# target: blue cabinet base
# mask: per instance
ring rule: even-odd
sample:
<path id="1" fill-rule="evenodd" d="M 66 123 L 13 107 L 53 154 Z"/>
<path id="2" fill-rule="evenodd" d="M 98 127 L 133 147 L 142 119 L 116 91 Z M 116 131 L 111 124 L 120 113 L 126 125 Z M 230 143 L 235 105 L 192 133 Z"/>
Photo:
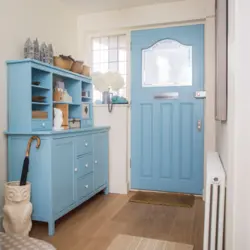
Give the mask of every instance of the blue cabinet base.
<path id="1" fill-rule="evenodd" d="M 104 187 L 101 187 L 93 193 L 92 193 L 85 199 L 77 203 L 70 209 L 67 211 L 69 212 L 80 205 L 85 202 L 91 198 L 95 195 L 102 191 L 104 191 L 105 194 L 108 194 L 108 187 L 106 186 L 102 186 Z M 54 220 L 48 221 L 48 234 L 49 236 L 53 236 L 55 233 L 55 224 L 56 220 L 52 219 Z M 36 221 L 36 218 L 32 217 L 32 220 Z M 67 213 L 66 211 L 65 215 Z M 60 215 L 59 219 L 61 217 Z M 38 219 L 37 221 L 39 221 Z"/>
<path id="2" fill-rule="evenodd" d="M 51 237 L 55 232 L 55 224 L 56 220 L 83 203 L 88 200 L 96 194 L 102 191 L 108 195 L 108 127 L 97 128 L 93 127 L 92 129 L 55 133 L 49 133 L 39 131 L 37 134 L 41 140 L 41 145 L 38 150 L 33 143 L 31 147 L 28 180 L 31 184 L 31 200 L 33 207 L 32 219 L 35 221 L 48 222 L 48 233 Z M 22 165 L 25 155 L 26 146 L 29 139 L 35 133 L 27 134 L 14 134 L 8 133 L 8 181 L 16 181 L 20 179 L 22 169 Z"/>

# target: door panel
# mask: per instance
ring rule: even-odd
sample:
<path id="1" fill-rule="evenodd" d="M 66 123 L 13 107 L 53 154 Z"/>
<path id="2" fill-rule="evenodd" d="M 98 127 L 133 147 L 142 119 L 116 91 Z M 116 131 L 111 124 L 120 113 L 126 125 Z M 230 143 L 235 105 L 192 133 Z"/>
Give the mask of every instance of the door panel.
<path id="1" fill-rule="evenodd" d="M 54 214 L 56 214 L 71 206 L 75 202 L 74 195 L 74 172 L 73 168 L 74 164 L 74 147 L 72 138 L 66 138 L 61 139 L 57 139 L 53 140 L 52 157 L 52 178 L 53 202 Z"/>
<path id="2" fill-rule="evenodd" d="M 153 106 L 150 104 L 143 104 L 141 107 L 141 143 L 140 148 L 142 149 L 141 160 L 142 164 L 141 175 L 144 177 L 152 177 L 153 173 L 152 172 L 152 167 L 153 161 L 152 163 L 153 158 L 152 151 L 153 151 L 152 147 L 153 139 Z"/>
<path id="3" fill-rule="evenodd" d="M 132 101 L 131 110 L 132 114 L 131 141 L 131 155 L 132 161 L 131 180 L 132 188 L 141 189 L 202 194 L 203 185 L 204 129 L 197 129 L 197 122 L 203 123 L 203 99 L 194 99 L 194 92 L 203 90 L 204 84 L 204 25 L 191 25 L 189 26 L 135 31 L 131 33 L 132 46 L 131 59 L 131 73 Z"/>
<path id="4" fill-rule="evenodd" d="M 93 135 L 94 153 L 93 157 L 94 163 L 94 188 L 97 189 L 102 186 L 106 184 L 108 179 L 108 137 L 107 133 L 98 133 L 100 134 L 95 134 Z"/>
<path id="5" fill-rule="evenodd" d="M 173 105 L 170 103 L 163 103 L 161 104 L 160 105 L 160 135 L 161 133 L 160 142 L 160 178 L 172 178 L 173 174 L 172 168 L 173 162 L 173 133 L 172 135 L 173 127 Z"/>

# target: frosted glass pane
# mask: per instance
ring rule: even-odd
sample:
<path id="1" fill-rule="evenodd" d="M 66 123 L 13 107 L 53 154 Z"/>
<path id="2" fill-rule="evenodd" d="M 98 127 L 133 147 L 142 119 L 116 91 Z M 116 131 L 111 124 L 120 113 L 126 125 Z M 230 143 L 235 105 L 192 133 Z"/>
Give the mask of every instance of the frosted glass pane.
<path id="1" fill-rule="evenodd" d="M 123 75 L 126 74 L 126 62 L 119 62 L 119 73 Z"/>
<path id="2" fill-rule="evenodd" d="M 115 49 L 111 49 L 113 50 L 109 50 L 109 62 L 114 62 L 118 61 L 117 54 L 117 50 Z"/>
<path id="3" fill-rule="evenodd" d="M 192 85 L 192 46 L 186 46 L 181 44 L 176 41 L 170 40 L 165 40 L 157 43 L 152 47 L 142 51 L 142 77 L 143 79 L 142 84 L 144 87 L 169 86 L 179 86 L 188 86 Z"/>
<path id="4" fill-rule="evenodd" d="M 117 36 L 113 36 L 109 37 L 109 49 L 113 49 L 112 48 L 116 49 L 118 46 Z"/>
<path id="5" fill-rule="evenodd" d="M 99 72 L 101 69 L 101 64 L 99 63 L 97 64 L 93 64 L 93 72 Z"/>
<path id="6" fill-rule="evenodd" d="M 93 51 L 93 63 L 99 63 L 101 59 L 101 51 Z"/>
<path id="7" fill-rule="evenodd" d="M 109 41 L 108 37 L 102 37 L 101 40 L 101 49 L 103 50 L 107 50 L 108 48 L 108 39 Z"/>
<path id="8" fill-rule="evenodd" d="M 118 63 L 116 62 L 113 62 L 109 63 L 109 70 L 113 72 L 117 72 L 118 68 Z"/>
<path id="9" fill-rule="evenodd" d="M 125 63 L 126 59 L 126 50 L 124 49 L 119 49 L 119 61 L 124 61 Z"/>
<path id="10" fill-rule="evenodd" d="M 118 37 L 119 48 L 126 48 L 126 36 L 124 35 Z"/>
<path id="11" fill-rule="evenodd" d="M 92 41 L 92 49 L 95 50 L 100 50 L 101 46 L 100 42 L 100 38 L 94 38 Z"/>
<path id="12" fill-rule="evenodd" d="M 102 50 L 101 53 L 101 62 L 108 62 L 108 50 Z"/>
<path id="13" fill-rule="evenodd" d="M 126 97 L 126 88 L 121 88 L 123 89 L 120 89 L 118 94 L 123 97 Z"/>
<path id="14" fill-rule="evenodd" d="M 126 85 L 127 78 L 127 75 L 122 75 L 123 78 Z"/>
<path id="15" fill-rule="evenodd" d="M 104 73 L 108 72 L 108 63 L 102 63 L 101 65 L 101 69 L 100 72 Z"/>

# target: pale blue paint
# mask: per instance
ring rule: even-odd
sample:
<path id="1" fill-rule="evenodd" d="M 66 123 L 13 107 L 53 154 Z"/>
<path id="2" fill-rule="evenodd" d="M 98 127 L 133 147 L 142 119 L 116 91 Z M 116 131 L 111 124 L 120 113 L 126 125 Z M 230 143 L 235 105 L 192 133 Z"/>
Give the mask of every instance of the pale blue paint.
<path id="1" fill-rule="evenodd" d="M 81 127 L 84 128 L 93 126 L 93 116 L 92 97 L 93 99 L 92 83 L 90 78 L 43 63 L 35 60 L 27 59 L 19 61 L 7 61 L 8 71 L 8 122 L 9 126 L 8 128 L 9 132 L 28 132 L 44 130 L 51 131 L 52 129 L 53 113 L 53 83 L 57 80 L 61 80 L 65 83 L 65 87 L 70 95 L 72 96 L 73 100 L 72 104 L 69 104 L 69 118 L 74 118 L 81 119 Z M 32 109 L 35 110 L 48 111 L 48 119 L 43 121 L 42 123 L 36 119 L 32 119 Z M 89 109 L 90 115 L 89 119 L 82 119 L 82 103 L 89 103 L 90 107 Z M 32 102 L 32 95 L 46 96 L 45 103 Z M 89 91 L 90 97 L 88 100 L 82 99 L 82 90 Z M 32 86 L 32 82 L 39 81 L 41 85 L 37 86 Z"/>
<path id="2" fill-rule="evenodd" d="M 132 188 L 137 189 L 202 194 L 203 184 L 204 137 L 204 117 L 203 110 L 204 100 L 194 98 L 195 91 L 199 91 L 204 89 L 204 25 L 192 25 L 188 26 L 134 31 L 131 34 L 132 44 L 131 61 L 132 65 L 131 68 L 132 78 L 131 87 L 132 103 L 131 107 L 132 111 L 132 142 L 131 147 L 132 165 L 131 174 Z M 193 48 L 193 85 L 182 87 L 160 87 L 142 88 L 142 49 L 148 48 L 159 41 L 166 39 L 175 40 L 184 45 L 191 45 Z M 155 95 L 167 92 L 179 92 L 179 99 L 173 100 L 160 100 L 154 99 Z M 197 121 L 202 120 L 202 131 L 197 131 Z"/>
<path id="3" fill-rule="evenodd" d="M 83 119 L 82 118 L 82 90 L 86 90 L 90 91 L 90 99 L 93 96 L 91 79 L 80 75 L 76 74 L 36 61 L 27 59 L 22 61 L 14 61 L 8 62 L 8 129 L 5 133 L 8 137 L 8 181 L 16 181 L 20 180 L 23 162 L 28 141 L 32 135 L 38 135 L 41 139 L 40 149 L 36 149 L 34 142 L 31 147 L 28 180 L 31 184 L 31 200 L 33 207 L 32 219 L 48 223 L 49 236 L 55 234 L 55 221 L 96 194 L 101 191 L 108 193 L 108 133 L 109 127 L 93 127 L 93 113 L 92 103 L 90 103 L 90 115 L 89 119 Z M 73 103 L 69 107 L 69 112 L 71 117 L 78 118 L 82 119 L 82 123 L 81 129 L 77 129 L 57 131 L 52 131 L 53 117 L 52 110 L 53 106 L 52 95 L 52 88 L 55 78 L 64 80 L 69 93 L 73 98 Z M 44 120 L 38 119 L 32 119 L 32 108 L 48 111 L 48 119 Z M 46 104 L 36 103 L 32 103 L 32 93 L 46 95 Z M 41 86 L 31 86 L 32 81 L 41 81 Z"/>
<path id="4" fill-rule="evenodd" d="M 88 153 L 79 151 L 79 138 L 84 141 L 86 132 L 76 133 L 66 133 L 59 136 L 53 135 L 40 135 L 41 141 L 41 145 L 39 149 L 34 148 L 36 143 L 32 144 L 30 155 L 30 168 L 28 176 L 28 181 L 32 183 L 31 200 L 33 207 L 32 219 L 49 223 L 49 235 L 54 235 L 54 224 L 56 220 L 93 196 L 102 190 L 107 192 L 108 188 L 108 128 L 104 129 L 96 129 L 85 137 L 96 142 L 91 144 L 92 146 Z M 8 181 L 15 181 L 20 179 L 22 167 L 29 135 L 8 135 Z M 86 170 L 85 164 L 88 163 L 89 168 Z M 99 164 L 94 165 L 95 160 Z"/>

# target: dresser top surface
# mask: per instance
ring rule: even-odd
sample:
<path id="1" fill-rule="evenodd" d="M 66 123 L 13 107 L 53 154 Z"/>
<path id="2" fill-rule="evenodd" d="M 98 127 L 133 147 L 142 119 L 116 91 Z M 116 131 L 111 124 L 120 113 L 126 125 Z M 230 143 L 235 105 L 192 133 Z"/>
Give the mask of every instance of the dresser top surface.
<path id="1" fill-rule="evenodd" d="M 58 130 L 60 131 L 53 130 L 51 131 L 42 131 L 24 132 L 17 132 L 5 131 L 4 133 L 7 135 L 49 135 L 72 134 L 77 133 L 97 131 L 104 130 L 108 131 L 111 128 L 108 126 L 99 126 L 97 127 L 89 127 L 78 129 Z"/>

